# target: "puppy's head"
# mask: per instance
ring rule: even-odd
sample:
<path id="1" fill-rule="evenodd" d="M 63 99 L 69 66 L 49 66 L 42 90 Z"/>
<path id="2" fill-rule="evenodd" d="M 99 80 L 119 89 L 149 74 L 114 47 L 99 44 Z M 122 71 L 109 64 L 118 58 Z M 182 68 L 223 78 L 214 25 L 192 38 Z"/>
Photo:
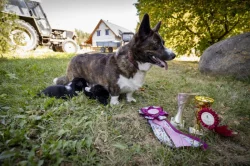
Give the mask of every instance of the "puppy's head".
<path id="1" fill-rule="evenodd" d="M 168 61 L 174 59 L 176 55 L 169 49 L 164 46 L 165 42 L 159 34 L 158 32 L 160 28 L 162 22 L 158 22 L 158 23 L 152 30 L 150 26 L 149 15 L 145 14 L 141 23 L 138 31 L 135 35 L 133 39 L 131 40 L 132 44 L 131 44 L 133 48 L 132 49 L 133 58 L 137 61 L 143 63 L 149 63 L 157 65 L 161 67 L 165 67 L 166 70 L 168 66 L 166 62 L 164 61 Z"/>
<path id="2" fill-rule="evenodd" d="M 107 105 L 108 103 L 109 93 L 103 86 L 99 85 L 96 85 L 90 89 L 90 93 L 91 91 L 92 93 L 97 100 L 104 105 Z"/>
<path id="3" fill-rule="evenodd" d="M 101 96 L 99 97 L 97 97 L 97 99 L 101 104 L 106 105 L 108 104 L 108 98 Z"/>
<path id="4" fill-rule="evenodd" d="M 101 96 L 108 99 L 109 97 L 109 93 L 103 86 L 99 85 L 96 85 L 90 89 L 90 93 L 91 91 L 94 95 L 94 96 L 98 97 L 99 96 L 100 97 Z"/>
<path id="5" fill-rule="evenodd" d="M 82 91 L 86 86 L 87 88 L 87 83 L 85 79 L 83 78 L 74 78 L 72 81 L 72 85 L 75 87 L 75 91 Z"/>
<path id="6" fill-rule="evenodd" d="M 92 92 L 91 93 L 91 88 L 90 87 L 86 87 L 82 90 L 84 90 L 84 94 L 91 99 L 95 99 L 96 98 Z"/>

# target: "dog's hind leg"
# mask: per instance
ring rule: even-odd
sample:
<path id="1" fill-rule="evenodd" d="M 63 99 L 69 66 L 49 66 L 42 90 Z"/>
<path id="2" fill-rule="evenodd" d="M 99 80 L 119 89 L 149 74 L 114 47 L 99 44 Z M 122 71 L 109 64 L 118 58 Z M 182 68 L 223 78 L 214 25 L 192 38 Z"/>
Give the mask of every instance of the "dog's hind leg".
<path id="1" fill-rule="evenodd" d="M 130 102 L 136 102 L 136 98 L 135 100 L 132 95 L 133 95 L 133 92 L 130 92 L 126 94 L 127 101 Z"/>

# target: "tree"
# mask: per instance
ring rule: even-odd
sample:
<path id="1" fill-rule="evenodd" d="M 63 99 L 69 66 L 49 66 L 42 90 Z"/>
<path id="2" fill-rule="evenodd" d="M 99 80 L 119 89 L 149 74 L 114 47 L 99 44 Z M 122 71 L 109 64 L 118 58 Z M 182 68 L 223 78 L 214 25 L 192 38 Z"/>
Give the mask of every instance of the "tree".
<path id="1" fill-rule="evenodd" d="M 219 41 L 231 36 L 245 32 L 250 31 L 250 0 L 177 0 L 139 0 L 135 5 L 137 9 L 140 19 L 146 13 L 150 14 L 152 24 L 156 24 L 160 20 L 162 20 L 162 24 L 160 32 L 167 45 L 181 55 L 186 54 L 190 54 L 193 49 L 195 54 L 199 56 L 209 46 Z"/>
<path id="2" fill-rule="evenodd" d="M 6 0 L 1 0 L 0 3 L 0 35 L 0 53 L 5 53 L 9 51 L 11 49 L 12 45 L 10 43 L 9 34 L 10 36 L 11 29 L 15 24 L 15 19 L 18 18 L 14 15 L 9 15 L 3 12 L 4 6 L 6 4 Z"/>
<path id="3" fill-rule="evenodd" d="M 89 33 L 83 32 L 83 31 L 79 29 L 75 29 L 75 31 L 77 35 L 77 43 L 80 45 L 86 41 L 90 35 Z"/>

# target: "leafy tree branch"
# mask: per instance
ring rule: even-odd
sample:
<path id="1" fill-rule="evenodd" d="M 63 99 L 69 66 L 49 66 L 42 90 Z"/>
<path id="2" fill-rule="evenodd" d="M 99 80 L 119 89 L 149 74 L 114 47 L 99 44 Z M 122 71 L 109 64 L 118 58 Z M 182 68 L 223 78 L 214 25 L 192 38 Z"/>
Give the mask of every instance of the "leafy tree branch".
<path id="1" fill-rule="evenodd" d="M 238 34 L 250 31 L 250 1 L 244 0 L 216 0 L 186 0 L 185 2 L 181 0 L 172 1 L 168 0 L 138 0 L 138 3 L 135 4 L 140 18 L 146 13 L 150 15 L 152 24 L 156 24 L 160 19 L 163 23 L 160 32 L 167 44 L 167 46 L 175 50 L 179 55 L 188 54 L 193 50 L 197 53 L 198 56 L 208 47 L 213 44 L 228 37 Z"/>

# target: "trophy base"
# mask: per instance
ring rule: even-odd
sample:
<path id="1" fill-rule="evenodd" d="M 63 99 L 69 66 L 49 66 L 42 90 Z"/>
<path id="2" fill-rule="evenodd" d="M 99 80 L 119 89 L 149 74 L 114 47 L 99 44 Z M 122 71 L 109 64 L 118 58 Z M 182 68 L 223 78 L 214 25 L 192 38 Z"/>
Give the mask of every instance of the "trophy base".
<path id="1" fill-rule="evenodd" d="M 174 117 L 171 117 L 171 121 L 170 122 L 173 126 L 178 127 L 180 127 L 182 130 L 184 127 L 185 122 L 183 119 L 182 123 L 178 123 L 176 122 Z"/>
<path id="2" fill-rule="evenodd" d="M 202 130 L 198 130 L 193 127 L 189 127 L 189 133 L 197 135 L 203 135 L 203 131 Z"/>

